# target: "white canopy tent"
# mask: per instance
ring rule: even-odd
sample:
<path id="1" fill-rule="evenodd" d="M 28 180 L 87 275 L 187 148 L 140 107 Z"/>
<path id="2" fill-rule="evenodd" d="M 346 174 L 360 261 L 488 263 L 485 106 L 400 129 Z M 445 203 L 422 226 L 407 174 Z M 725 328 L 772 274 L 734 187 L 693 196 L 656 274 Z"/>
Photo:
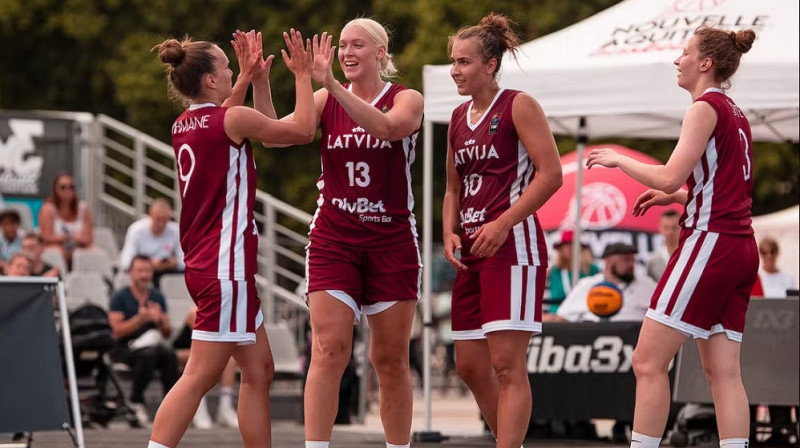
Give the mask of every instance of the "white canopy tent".
<path id="1" fill-rule="evenodd" d="M 744 56 L 729 93 L 747 114 L 756 141 L 797 141 L 800 128 L 799 9 L 797 0 L 626 0 L 572 26 L 522 45 L 516 61 L 508 56 L 503 60 L 500 81 L 501 87 L 526 91 L 539 101 L 555 134 L 572 135 L 578 139 L 578 159 L 582 158 L 582 147 L 588 138 L 625 137 L 677 139 L 683 114 L 691 102 L 689 94 L 677 86 L 673 63 L 696 28 L 705 24 L 731 29 L 753 28 L 758 35 L 752 50 Z M 423 264 L 431 266 L 433 172 L 433 123 L 447 123 L 454 108 L 469 98 L 459 96 L 449 73 L 450 65 L 427 66 L 423 70 L 425 106 L 423 169 Z M 425 322 L 430 323 L 430 272 L 426 268 L 423 287 Z M 428 408 L 426 422 L 430 430 L 429 354 L 425 351 L 425 397 Z M 426 345 L 430 337 L 430 327 L 426 325 Z M 437 156 L 444 158 L 444 148 L 438 148 Z M 576 210 L 581 210 L 578 193 Z M 580 171 L 576 181 L 581 185 Z"/>

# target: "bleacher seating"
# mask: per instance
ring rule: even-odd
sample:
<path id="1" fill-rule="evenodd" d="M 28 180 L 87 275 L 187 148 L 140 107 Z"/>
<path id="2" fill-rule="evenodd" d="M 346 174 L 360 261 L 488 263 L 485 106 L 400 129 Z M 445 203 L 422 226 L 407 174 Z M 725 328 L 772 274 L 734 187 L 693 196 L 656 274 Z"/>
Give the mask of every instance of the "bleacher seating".
<path id="1" fill-rule="evenodd" d="M 184 274 L 180 273 L 170 273 L 162 275 L 160 282 L 160 289 L 165 298 L 168 312 L 173 330 L 179 330 L 183 326 L 187 313 L 194 307 L 194 303 L 185 284 Z"/>
<path id="2" fill-rule="evenodd" d="M 265 324 L 270 346 L 272 352 L 275 369 L 275 379 L 296 379 L 302 377 L 302 366 L 297 345 L 294 336 L 286 324 Z"/>
<path id="3" fill-rule="evenodd" d="M 72 271 L 65 276 L 66 299 L 68 308 L 74 309 L 87 302 L 99 306 L 108 312 L 110 303 L 110 296 L 107 284 L 99 273 L 95 272 L 79 271 Z"/>
<path id="4" fill-rule="evenodd" d="M 60 274 L 63 279 L 68 272 L 67 265 L 66 261 L 63 256 L 62 251 L 56 248 L 50 247 L 43 250 L 41 257 L 44 262 L 58 268 Z"/>
<path id="5" fill-rule="evenodd" d="M 110 227 L 98 226 L 93 227 L 93 236 L 94 244 L 101 249 L 103 249 L 109 257 L 114 267 L 118 266 L 119 254 L 119 246 L 113 231 Z"/>
<path id="6" fill-rule="evenodd" d="M 112 261 L 106 252 L 100 249 L 75 249 L 72 258 L 72 271 L 85 272 L 94 272 L 99 274 L 104 280 L 110 284 L 114 277 L 112 265 Z"/>

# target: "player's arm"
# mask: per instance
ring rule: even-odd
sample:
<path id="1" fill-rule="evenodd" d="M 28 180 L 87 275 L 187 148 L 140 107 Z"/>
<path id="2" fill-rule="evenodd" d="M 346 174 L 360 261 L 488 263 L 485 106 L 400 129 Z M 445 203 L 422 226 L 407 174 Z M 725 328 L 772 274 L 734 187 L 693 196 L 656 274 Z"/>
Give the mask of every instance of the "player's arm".
<path id="1" fill-rule="evenodd" d="M 420 127 L 423 114 L 423 96 L 415 90 L 409 89 L 401 91 L 395 95 L 393 108 L 384 113 L 346 89 L 343 85 L 337 82 L 325 86 L 342 106 L 351 118 L 368 133 L 384 141 L 394 141 L 407 137 Z"/>
<path id="2" fill-rule="evenodd" d="M 531 97 L 523 92 L 515 96 L 512 106 L 512 119 L 518 135 L 536 171 L 535 176 L 517 201 L 496 219 L 485 224 L 470 237 L 476 241 L 471 249 L 472 253 L 482 257 L 489 257 L 495 254 L 505 241 L 511 228 L 538 210 L 560 187 L 563 181 L 560 160 L 556 145 L 545 116 L 539 104 Z"/>
<path id="3" fill-rule="evenodd" d="M 649 188 L 659 190 L 667 194 L 675 193 L 682 187 L 701 157 L 717 123 L 717 114 L 711 105 L 704 101 L 697 101 L 691 105 L 685 114 L 678 142 L 666 165 L 653 165 L 640 162 L 628 157 L 623 156 L 610 149 L 604 149 L 592 150 L 587 159 L 587 168 L 599 165 L 610 167 L 618 167 L 633 178 Z"/>
<path id="4" fill-rule="evenodd" d="M 392 109 L 384 113 L 349 91 L 334 78 L 332 70 L 332 64 L 335 54 L 331 36 L 324 32 L 320 38 L 316 34 L 313 39 L 314 61 L 313 76 L 316 81 L 321 83 L 327 90 L 342 106 L 351 118 L 368 133 L 384 141 L 394 141 L 411 135 L 421 124 L 423 112 L 423 103 L 422 96 L 419 92 L 409 89 L 399 92 L 394 99 L 394 105 Z"/>
<path id="5" fill-rule="evenodd" d="M 455 250 L 461 251 L 461 240 L 459 235 L 460 219 L 459 215 L 460 207 L 460 197 L 461 183 L 458 172 L 455 167 L 453 152 L 448 137 L 448 144 L 446 166 L 446 173 L 447 177 L 445 193 L 443 201 L 443 230 L 444 256 L 455 269 L 466 269 L 466 266 L 461 263 L 455 256 Z"/>
<path id="6" fill-rule="evenodd" d="M 244 102 L 250 83 L 252 82 L 254 70 L 261 59 L 262 52 L 260 48 L 254 50 L 254 45 L 253 38 L 248 35 L 251 33 L 243 33 L 238 30 L 233 34 L 234 38 L 231 42 L 240 67 L 240 72 L 233 87 L 231 96 L 224 100 L 222 104 L 223 107 L 242 106 Z"/>
<path id="7" fill-rule="evenodd" d="M 501 215 L 498 219 L 504 219 L 510 228 L 528 217 L 541 207 L 561 186 L 563 182 L 561 163 L 557 147 L 545 115 L 540 106 L 532 97 L 524 93 L 519 93 L 514 99 L 512 107 L 512 117 L 516 131 L 536 171 L 531 182 L 522 194 L 519 200 Z"/>
<path id="8" fill-rule="evenodd" d="M 322 88 L 314 92 L 314 100 L 316 115 L 315 114 L 316 119 L 314 128 L 316 129 L 320 126 L 322 112 L 327 101 L 328 94 L 326 89 Z M 283 147 L 292 146 L 289 144 L 280 144 L 272 142 L 264 142 L 260 142 L 266 147 Z M 294 113 L 292 113 L 280 119 L 280 121 L 290 121 L 294 119 Z"/>

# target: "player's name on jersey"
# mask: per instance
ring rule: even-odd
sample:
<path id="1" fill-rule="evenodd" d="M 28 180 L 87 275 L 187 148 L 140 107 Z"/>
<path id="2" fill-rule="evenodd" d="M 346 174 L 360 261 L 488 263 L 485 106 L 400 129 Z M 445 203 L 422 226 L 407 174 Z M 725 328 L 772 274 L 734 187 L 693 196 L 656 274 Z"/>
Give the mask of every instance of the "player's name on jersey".
<path id="1" fill-rule="evenodd" d="M 209 115 L 205 115 L 201 116 L 188 117 L 187 119 L 178 121 L 175 122 L 172 127 L 172 134 L 177 134 L 194 130 L 200 128 L 208 128 Z"/>
<path id="2" fill-rule="evenodd" d="M 327 144 L 327 149 L 392 149 L 391 142 L 379 139 L 367 133 L 361 128 L 358 127 L 353 129 L 354 133 L 334 135 L 328 135 Z"/>
<path id="3" fill-rule="evenodd" d="M 499 159 L 498 153 L 493 145 L 475 145 L 473 146 L 468 146 L 454 151 L 454 158 L 455 166 L 459 166 L 469 160 L 483 160 L 495 158 L 495 159 Z"/>

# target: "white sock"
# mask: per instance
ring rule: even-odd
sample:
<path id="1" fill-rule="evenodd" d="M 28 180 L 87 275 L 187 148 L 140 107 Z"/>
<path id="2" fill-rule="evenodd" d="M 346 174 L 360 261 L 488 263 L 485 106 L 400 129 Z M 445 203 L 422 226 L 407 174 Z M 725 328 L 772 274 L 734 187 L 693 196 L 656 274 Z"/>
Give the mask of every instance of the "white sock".
<path id="1" fill-rule="evenodd" d="M 720 448 L 749 448 L 749 440 L 746 438 L 729 438 L 720 440 Z"/>
<path id="2" fill-rule="evenodd" d="M 147 448 L 171 448 L 164 445 L 160 444 L 151 440 L 148 443 L 148 444 Z"/>
<path id="3" fill-rule="evenodd" d="M 387 442 L 386 444 L 386 448 L 410 448 L 410 442 L 409 444 L 399 445 L 391 444 Z"/>
<path id="4" fill-rule="evenodd" d="M 658 448 L 662 438 L 653 437 L 640 434 L 636 432 L 632 432 L 631 439 L 631 448 Z"/>
<path id="5" fill-rule="evenodd" d="M 233 388 L 231 387 L 220 387 L 220 394 L 219 407 L 233 408 L 233 400 L 232 402 Z"/>
<path id="6" fill-rule="evenodd" d="M 328 441 L 305 441 L 305 448 L 329 448 L 330 446 L 330 442 Z"/>

